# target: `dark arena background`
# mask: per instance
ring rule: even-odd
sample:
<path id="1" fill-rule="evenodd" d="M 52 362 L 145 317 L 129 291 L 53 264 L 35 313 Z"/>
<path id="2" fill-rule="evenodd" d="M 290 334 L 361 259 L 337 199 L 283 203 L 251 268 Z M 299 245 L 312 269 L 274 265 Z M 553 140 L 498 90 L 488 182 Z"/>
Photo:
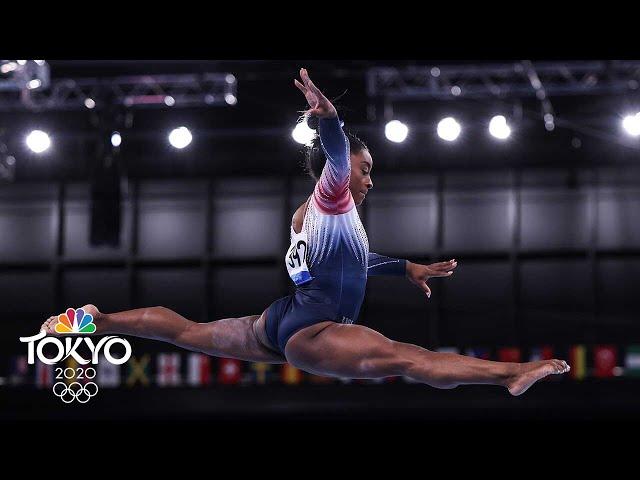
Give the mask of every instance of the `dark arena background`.
<path id="1" fill-rule="evenodd" d="M 81 420 L 182 420 L 329 419 L 347 421 L 378 418 L 438 422 L 516 420 L 638 420 L 640 416 L 640 294 L 640 60 L 492 61 L 151 61 L 1 60 L 0 65 L 0 309 L 0 418 L 4 421 Z M 306 127 L 295 125 L 306 105 L 292 81 L 305 66 L 320 89 L 337 104 L 346 127 L 366 141 L 373 157 L 373 189 L 359 210 L 372 251 L 424 264 L 454 258 L 460 263 L 452 278 L 430 280 L 431 299 L 403 278 L 371 277 L 358 322 L 398 341 L 500 361 L 560 358 L 571 364 L 571 372 L 538 382 L 521 397 L 511 397 L 505 388 L 472 385 L 444 391 L 395 377 L 379 381 L 323 378 L 290 367 L 208 357 L 159 342 L 130 338 L 132 358 L 120 367 L 103 362 L 96 366 L 99 392 L 86 403 L 65 403 L 52 392 L 56 367 L 29 361 L 27 345 L 18 338 L 36 335 L 45 318 L 93 302 L 105 313 L 161 304 L 197 322 L 259 314 L 273 301 L 294 291 L 284 265 L 292 214 L 314 187 L 302 167 Z M 59 366 L 83 370 L 71 355 Z"/>

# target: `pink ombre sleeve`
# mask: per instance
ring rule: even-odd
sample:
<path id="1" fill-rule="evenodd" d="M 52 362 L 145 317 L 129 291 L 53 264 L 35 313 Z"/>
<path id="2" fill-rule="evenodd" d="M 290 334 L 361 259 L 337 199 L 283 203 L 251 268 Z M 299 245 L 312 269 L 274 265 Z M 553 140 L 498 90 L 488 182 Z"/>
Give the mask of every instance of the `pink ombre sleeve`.
<path id="1" fill-rule="evenodd" d="M 319 119 L 319 127 L 321 144 L 327 159 L 320 178 L 316 184 L 313 195 L 316 206 L 322 213 L 333 215 L 345 213 L 351 210 L 355 205 L 349 189 L 350 173 L 351 166 L 350 164 L 349 143 L 342 129 L 339 118 Z"/>

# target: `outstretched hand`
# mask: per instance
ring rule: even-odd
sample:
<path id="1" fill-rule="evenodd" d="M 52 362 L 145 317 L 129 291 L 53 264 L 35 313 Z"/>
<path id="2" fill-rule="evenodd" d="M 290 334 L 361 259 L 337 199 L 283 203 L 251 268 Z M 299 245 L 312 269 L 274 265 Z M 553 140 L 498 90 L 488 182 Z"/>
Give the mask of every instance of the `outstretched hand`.
<path id="1" fill-rule="evenodd" d="M 296 86 L 304 95 L 310 107 L 305 113 L 307 115 L 314 115 L 320 118 L 332 118 L 337 117 L 337 111 L 333 105 L 315 85 L 311 80 L 306 69 L 302 68 L 300 70 L 300 76 L 302 83 L 296 79 L 293 80 Z"/>
<path id="2" fill-rule="evenodd" d="M 411 262 L 407 262 L 406 273 L 407 278 L 420 289 L 424 291 L 429 299 L 431 295 L 431 291 L 427 283 L 428 279 L 434 277 L 447 277 L 452 275 L 457 265 L 457 261 L 454 259 L 446 262 L 441 262 L 428 265 L 417 264 Z"/>

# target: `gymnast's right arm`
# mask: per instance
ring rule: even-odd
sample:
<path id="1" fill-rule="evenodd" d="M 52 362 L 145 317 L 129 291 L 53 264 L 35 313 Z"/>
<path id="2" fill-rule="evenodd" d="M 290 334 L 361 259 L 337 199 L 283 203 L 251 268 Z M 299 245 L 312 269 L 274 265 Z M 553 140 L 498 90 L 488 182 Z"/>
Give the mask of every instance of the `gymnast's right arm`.
<path id="1" fill-rule="evenodd" d="M 347 213 L 354 205 L 349 189 L 350 171 L 351 167 L 348 142 L 340 124 L 338 117 L 332 118 L 319 119 L 319 127 L 321 144 L 327 159 L 320 178 L 314 189 L 314 196 L 316 204 L 320 206 L 324 213 L 331 214 Z"/>
<path id="2" fill-rule="evenodd" d="M 301 68 L 300 75 L 304 85 L 295 79 L 295 84 L 305 95 L 307 101 L 311 108 L 304 113 L 308 115 L 314 115 L 319 117 L 319 128 L 321 144 L 327 159 L 320 178 L 315 187 L 314 192 L 315 203 L 324 214 L 338 214 L 348 212 L 354 205 L 349 189 L 350 165 L 349 144 L 343 131 L 335 108 L 310 79 L 306 70 Z"/>

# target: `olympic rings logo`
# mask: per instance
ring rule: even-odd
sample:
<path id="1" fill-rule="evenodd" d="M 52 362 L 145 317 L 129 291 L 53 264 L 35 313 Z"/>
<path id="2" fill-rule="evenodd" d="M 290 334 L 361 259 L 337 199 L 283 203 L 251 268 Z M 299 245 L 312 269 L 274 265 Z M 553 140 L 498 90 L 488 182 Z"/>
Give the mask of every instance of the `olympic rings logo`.
<path id="1" fill-rule="evenodd" d="M 57 382 L 53 387 L 53 393 L 60 398 L 63 402 L 68 404 L 76 400 L 80 403 L 86 403 L 94 396 L 98 393 L 99 389 L 97 384 L 93 382 L 89 382 L 84 385 L 77 381 L 67 385 L 63 382 Z"/>

